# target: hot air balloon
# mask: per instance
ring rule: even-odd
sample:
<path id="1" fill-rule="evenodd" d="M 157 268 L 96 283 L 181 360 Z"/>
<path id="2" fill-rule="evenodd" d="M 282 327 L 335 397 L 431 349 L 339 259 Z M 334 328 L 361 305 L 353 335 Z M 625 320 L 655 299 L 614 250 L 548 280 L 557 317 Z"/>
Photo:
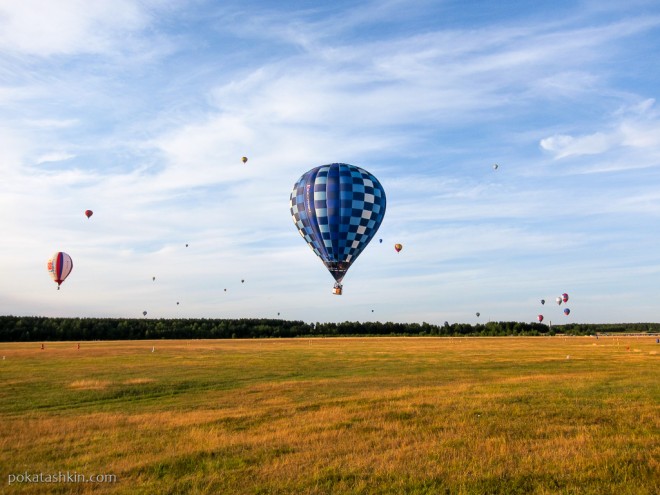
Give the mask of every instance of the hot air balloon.
<path id="1" fill-rule="evenodd" d="M 556 300 L 557 304 L 560 305 L 561 305 L 563 299 L 561 298 L 563 297 L 557 297 Z"/>
<path id="2" fill-rule="evenodd" d="M 477 317 L 480 317 L 480 313 L 478 311 L 476 314 Z"/>
<path id="3" fill-rule="evenodd" d="M 244 156 L 241 159 L 241 161 L 245 164 L 248 160 L 248 158 Z"/>
<path id="4" fill-rule="evenodd" d="M 143 316 L 146 316 L 147 315 L 147 311 L 143 311 Z"/>
<path id="5" fill-rule="evenodd" d="M 93 211 L 88 209 L 89 210 L 85 210 L 85 214 L 88 219 L 93 215 Z"/>
<path id="6" fill-rule="evenodd" d="M 382 243 L 383 241 L 382 237 L 380 240 L 379 238 L 379 243 Z"/>
<path id="7" fill-rule="evenodd" d="M 569 308 L 565 308 L 564 311 L 564 313 L 567 317 L 570 313 L 570 309 Z"/>
<path id="8" fill-rule="evenodd" d="M 72 259 L 67 253 L 61 252 L 57 252 L 47 261 L 47 268 L 52 278 L 58 285 L 58 291 L 61 284 L 68 276 L 71 272 L 73 267 Z"/>
<path id="9" fill-rule="evenodd" d="M 537 318 L 540 323 L 542 322 L 544 318 L 542 314 L 539 314 L 537 317 Z"/>
<path id="10" fill-rule="evenodd" d="M 343 279 L 347 271 L 375 235 L 384 217 L 386 206 L 385 191 L 375 176 L 365 170 L 353 165 L 342 163 L 334 163 L 314 168 L 302 175 L 294 185 L 290 198 L 290 210 L 295 224 L 300 234 L 323 263 L 336 281 L 332 293 L 341 296 Z"/>
<path id="11" fill-rule="evenodd" d="M 241 283 L 244 283 L 244 279 L 243 280 L 242 278 Z"/>
<path id="12" fill-rule="evenodd" d="M 545 304 L 545 300 L 544 299 L 540 299 L 542 300 L 540 301 L 543 306 Z"/>
<path id="13" fill-rule="evenodd" d="M 152 281 L 155 281 L 156 277 L 154 275 L 152 278 Z"/>
<path id="14" fill-rule="evenodd" d="M 403 246 L 401 245 L 403 244 L 396 243 L 394 247 L 397 253 L 401 251 Z"/>
<path id="15" fill-rule="evenodd" d="M 494 169 L 492 170 L 496 170 L 500 167 L 499 166 L 498 164 L 493 164 L 492 168 Z"/>
<path id="16" fill-rule="evenodd" d="M 567 293 L 563 293 L 562 295 L 562 299 L 565 304 L 569 299 L 569 297 Z"/>

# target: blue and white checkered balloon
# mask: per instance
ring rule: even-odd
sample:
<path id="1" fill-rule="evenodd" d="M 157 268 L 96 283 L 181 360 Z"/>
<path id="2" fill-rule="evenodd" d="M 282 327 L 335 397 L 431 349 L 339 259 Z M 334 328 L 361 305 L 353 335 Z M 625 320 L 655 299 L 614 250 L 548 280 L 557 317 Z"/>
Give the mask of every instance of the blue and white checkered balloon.
<path id="1" fill-rule="evenodd" d="M 384 190 L 379 181 L 371 174 L 365 170 L 349 164 L 335 163 L 317 167 L 304 174 L 295 184 L 290 197 L 290 208 L 293 220 L 301 235 L 323 262 L 337 282 L 341 283 L 345 273 L 375 235 L 384 217 L 386 206 L 386 198 Z"/>

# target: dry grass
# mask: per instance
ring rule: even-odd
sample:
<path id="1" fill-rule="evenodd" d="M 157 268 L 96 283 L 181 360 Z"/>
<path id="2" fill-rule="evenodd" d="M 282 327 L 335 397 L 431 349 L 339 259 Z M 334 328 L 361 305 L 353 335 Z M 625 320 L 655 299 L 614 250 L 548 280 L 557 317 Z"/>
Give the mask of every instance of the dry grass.
<path id="1" fill-rule="evenodd" d="M 0 391 L 0 451 L 2 488 L 8 493 L 248 493 L 252 494 L 397 493 L 535 493 L 658 494 L 660 419 L 658 373 L 655 338 L 554 338 L 392 338 L 123 342 L 85 342 L 78 351 L 72 343 L 36 344 L 0 344 L 2 384 Z M 9 474 L 68 471 L 87 474 L 110 473 L 118 477 L 114 484 L 63 483 L 47 485 L 6 483 Z"/>

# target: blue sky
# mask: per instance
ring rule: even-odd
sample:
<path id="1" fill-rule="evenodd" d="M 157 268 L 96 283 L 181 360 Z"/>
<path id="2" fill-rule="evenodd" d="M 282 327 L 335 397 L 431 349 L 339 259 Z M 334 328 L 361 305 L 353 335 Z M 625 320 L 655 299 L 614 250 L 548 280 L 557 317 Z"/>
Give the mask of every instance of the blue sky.
<path id="1" fill-rule="evenodd" d="M 548 323 L 660 321 L 660 68 L 660 4 L 655 0 L 562 2 L 378 1 L 373 2 L 96 0 L 0 0 L 0 274 L 0 314 L 55 316 L 138 317 L 148 310 L 148 317 L 277 317 L 315 321 L 470 322 L 497 320 L 533 321 L 540 312 Z M 298 234 L 289 214 L 289 195 L 296 180 L 311 167 L 334 162 L 354 163 L 377 176 L 388 195 L 387 213 L 377 237 L 347 272 L 342 297 L 331 295 L 332 277 Z M 75 267 L 59 292 L 46 271 L 46 261 L 56 250 L 70 253 Z M 568 319 L 552 301 L 563 292 L 570 294 Z M 397 255 L 392 246 L 399 241 L 405 247 Z"/>

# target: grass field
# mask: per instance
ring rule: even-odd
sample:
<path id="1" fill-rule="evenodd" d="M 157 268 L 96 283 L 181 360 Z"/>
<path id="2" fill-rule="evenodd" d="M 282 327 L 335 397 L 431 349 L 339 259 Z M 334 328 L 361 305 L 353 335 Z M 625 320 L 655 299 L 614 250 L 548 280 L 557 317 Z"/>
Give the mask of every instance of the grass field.
<path id="1" fill-rule="evenodd" d="M 45 343 L 0 343 L 0 493 L 243 494 L 407 493 L 414 494 L 566 493 L 575 494 L 660 494 L 660 346 L 654 337 L 539 337 L 529 338 L 353 338 L 270 340 L 82 342 L 79 350 L 74 342 Z M 69 482 L 35 483 L 36 477 L 68 472 L 86 476 L 108 474 L 116 476 L 116 482 L 96 483 Z M 27 473 L 32 482 L 16 482 Z"/>

